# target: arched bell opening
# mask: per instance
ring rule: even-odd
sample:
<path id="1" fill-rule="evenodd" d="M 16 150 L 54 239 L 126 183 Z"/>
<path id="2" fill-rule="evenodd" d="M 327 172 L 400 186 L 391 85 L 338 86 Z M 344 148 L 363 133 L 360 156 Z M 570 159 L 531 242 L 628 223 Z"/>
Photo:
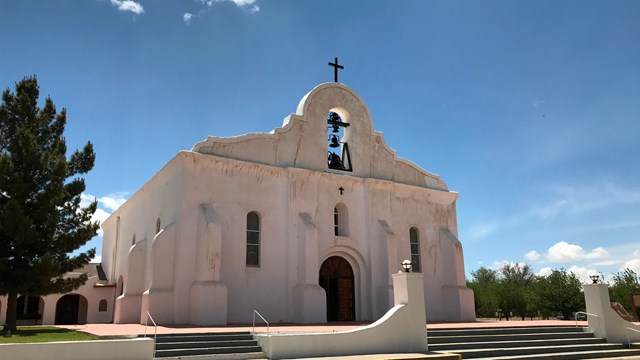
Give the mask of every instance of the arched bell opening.
<path id="1" fill-rule="evenodd" d="M 341 113 L 345 113 L 339 109 L 332 109 L 327 116 L 328 136 L 327 140 L 328 158 L 328 168 L 336 170 L 352 171 L 352 166 L 348 143 L 346 141 L 346 133 L 350 125 Z"/>

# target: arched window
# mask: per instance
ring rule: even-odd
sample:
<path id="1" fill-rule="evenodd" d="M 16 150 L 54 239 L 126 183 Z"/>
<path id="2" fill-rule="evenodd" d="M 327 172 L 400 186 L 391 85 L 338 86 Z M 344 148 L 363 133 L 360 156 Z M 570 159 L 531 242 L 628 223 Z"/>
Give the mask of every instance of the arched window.
<path id="1" fill-rule="evenodd" d="M 159 218 L 157 218 L 156 225 L 156 232 L 155 232 L 156 234 L 160 232 L 161 226 L 161 222 Z"/>
<path id="2" fill-rule="evenodd" d="M 100 312 L 106 312 L 107 310 L 107 301 L 106 299 L 102 299 L 101 301 L 100 299 L 98 310 Z"/>
<path id="3" fill-rule="evenodd" d="M 247 213 L 247 226 L 246 249 L 246 266 L 256 267 L 260 267 L 260 219 L 257 213 L 253 212 Z"/>
<path id="4" fill-rule="evenodd" d="M 339 202 L 334 208 L 334 236 L 348 236 L 348 213 L 347 209 L 345 205 Z"/>
<path id="5" fill-rule="evenodd" d="M 421 264 L 419 236 L 418 230 L 414 227 L 410 227 L 410 244 L 411 252 L 412 272 L 421 272 Z"/>

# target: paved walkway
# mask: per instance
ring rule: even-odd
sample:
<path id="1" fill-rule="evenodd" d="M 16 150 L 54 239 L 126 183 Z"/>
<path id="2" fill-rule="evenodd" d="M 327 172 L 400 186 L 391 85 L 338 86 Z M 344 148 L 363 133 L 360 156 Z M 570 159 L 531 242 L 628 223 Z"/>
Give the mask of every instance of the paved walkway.
<path id="1" fill-rule="evenodd" d="M 252 331 L 252 324 L 242 324 L 222 326 L 171 325 L 154 327 L 135 324 L 88 324 L 84 325 L 73 325 L 59 326 L 65 328 L 82 331 L 100 336 L 116 336 L 144 334 L 145 332 L 153 334 L 156 330 L 158 334 L 179 333 Z M 576 326 L 576 321 L 544 320 L 522 321 L 518 320 L 502 321 L 486 319 L 480 319 L 475 322 L 461 323 L 427 323 L 427 329 L 462 328 L 487 327 L 513 327 L 536 326 Z M 309 332 L 334 332 L 354 329 L 370 323 L 363 323 L 345 322 L 337 323 L 307 324 L 272 324 L 268 330 L 272 333 Z M 256 325 L 255 332 L 268 332 L 265 324 Z M 587 326 L 587 321 L 577 321 L 578 326 Z"/>

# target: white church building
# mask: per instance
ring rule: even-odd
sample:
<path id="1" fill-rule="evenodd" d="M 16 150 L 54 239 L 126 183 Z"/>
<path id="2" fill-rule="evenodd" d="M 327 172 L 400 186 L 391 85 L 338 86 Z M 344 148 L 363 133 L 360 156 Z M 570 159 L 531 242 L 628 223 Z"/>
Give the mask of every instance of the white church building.
<path id="1" fill-rule="evenodd" d="M 473 292 L 466 287 L 462 246 L 457 237 L 456 202 L 459 194 L 450 190 L 442 179 L 397 156 L 385 142 L 382 134 L 373 130 L 372 117 L 364 101 L 350 88 L 337 82 L 320 84 L 301 99 L 295 112 L 285 118 L 282 126 L 268 133 L 255 133 L 232 137 L 211 137 L 178 154 L 103 223 L 103 244 L 99 286 L 93 283 L 78 290 L 78 320 L 121 323 L 145 323 L 148 311 L 158 324 L 216 325 L 251 322 L 255 309 L 270 322 L 317 323 L 329 321 L 375 321 L 394 305 L 391 273 L 398 273 L 405 258 L 412 261 L 414 271 L 423 272 L 426 316 L 429 321 L 475 321 Z M 58 307 L 34 300 L 24 301 L 25 312 L 30 301 L 34 316 L 52 324 Z M 91 294 L 107 290 L 107 296 Z"/>
<path id="2" fill-rule="evenodd" d="M 254 133 L 230 138 L 210 137 L 174 157 L 103 224 L 104 233 L 102 265 L 107 278 L 117 284 L 114 323 L 144 323 L 148 311 L 158 323 L 208 325 L 251 322 L 254 309 L 271 322 L 315 323 L 329 321 L 373 321 L 383 315 L 393 304 L 391 273 L 398 272 L 404 259 L 412 259 L 414 271 L 423 271 L 427 319 L 442 321 L 471 321 L 475 319 L 473 293 L 466 287 L 462 247 L 457 237 L 456 204 L 458 193 L 450 191 L 440 178 L 399 157 L 385 143 L 382 134 L 373 130 L 372 117 L 364 101 L 351 89 L 341 83 L 326 83 L 318 86 L 302 98 L 295 113 L 285 118 L 282 126 L 268 133 Z"/>

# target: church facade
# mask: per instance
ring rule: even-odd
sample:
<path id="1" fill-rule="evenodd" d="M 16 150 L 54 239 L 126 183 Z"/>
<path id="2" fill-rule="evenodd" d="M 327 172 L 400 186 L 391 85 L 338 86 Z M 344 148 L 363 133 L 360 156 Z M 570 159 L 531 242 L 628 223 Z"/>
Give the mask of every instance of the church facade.
<path id="1" fill-rule="evenodd" d="M 457 238 L 456 207 L 457 193 L 450 190 L 442 179 L 397 156 L 385 143 L 382 134 L 373 130 L 372 118 L 365 103 L 353 90 L 340 83 L 327 83 L 318 86 L 302 98 L 295 113 L 285 118 L 282 126 L 269 133 L 256 133 L 227 138 L 211 137 L 195 145 L 191 151 L 181 151 L 103 223 L 102 269 L 109 282 L 116 285 L 113 323 L 145 323 L 148 312 L 158 324 L 214 325 L 251 322 L 255 309 L 270 322 L 315 323 L 329 321 L 373 321 L 382 316 L 393 304 L 392 273 L 399 272 L 403 259 L 412 259 L 413 270 L 424 273 L 425 305 L 428 320 L 449 321 L 471 321 L 475 319 L 473 293 L 465 285 L 462 245 Z"/>

